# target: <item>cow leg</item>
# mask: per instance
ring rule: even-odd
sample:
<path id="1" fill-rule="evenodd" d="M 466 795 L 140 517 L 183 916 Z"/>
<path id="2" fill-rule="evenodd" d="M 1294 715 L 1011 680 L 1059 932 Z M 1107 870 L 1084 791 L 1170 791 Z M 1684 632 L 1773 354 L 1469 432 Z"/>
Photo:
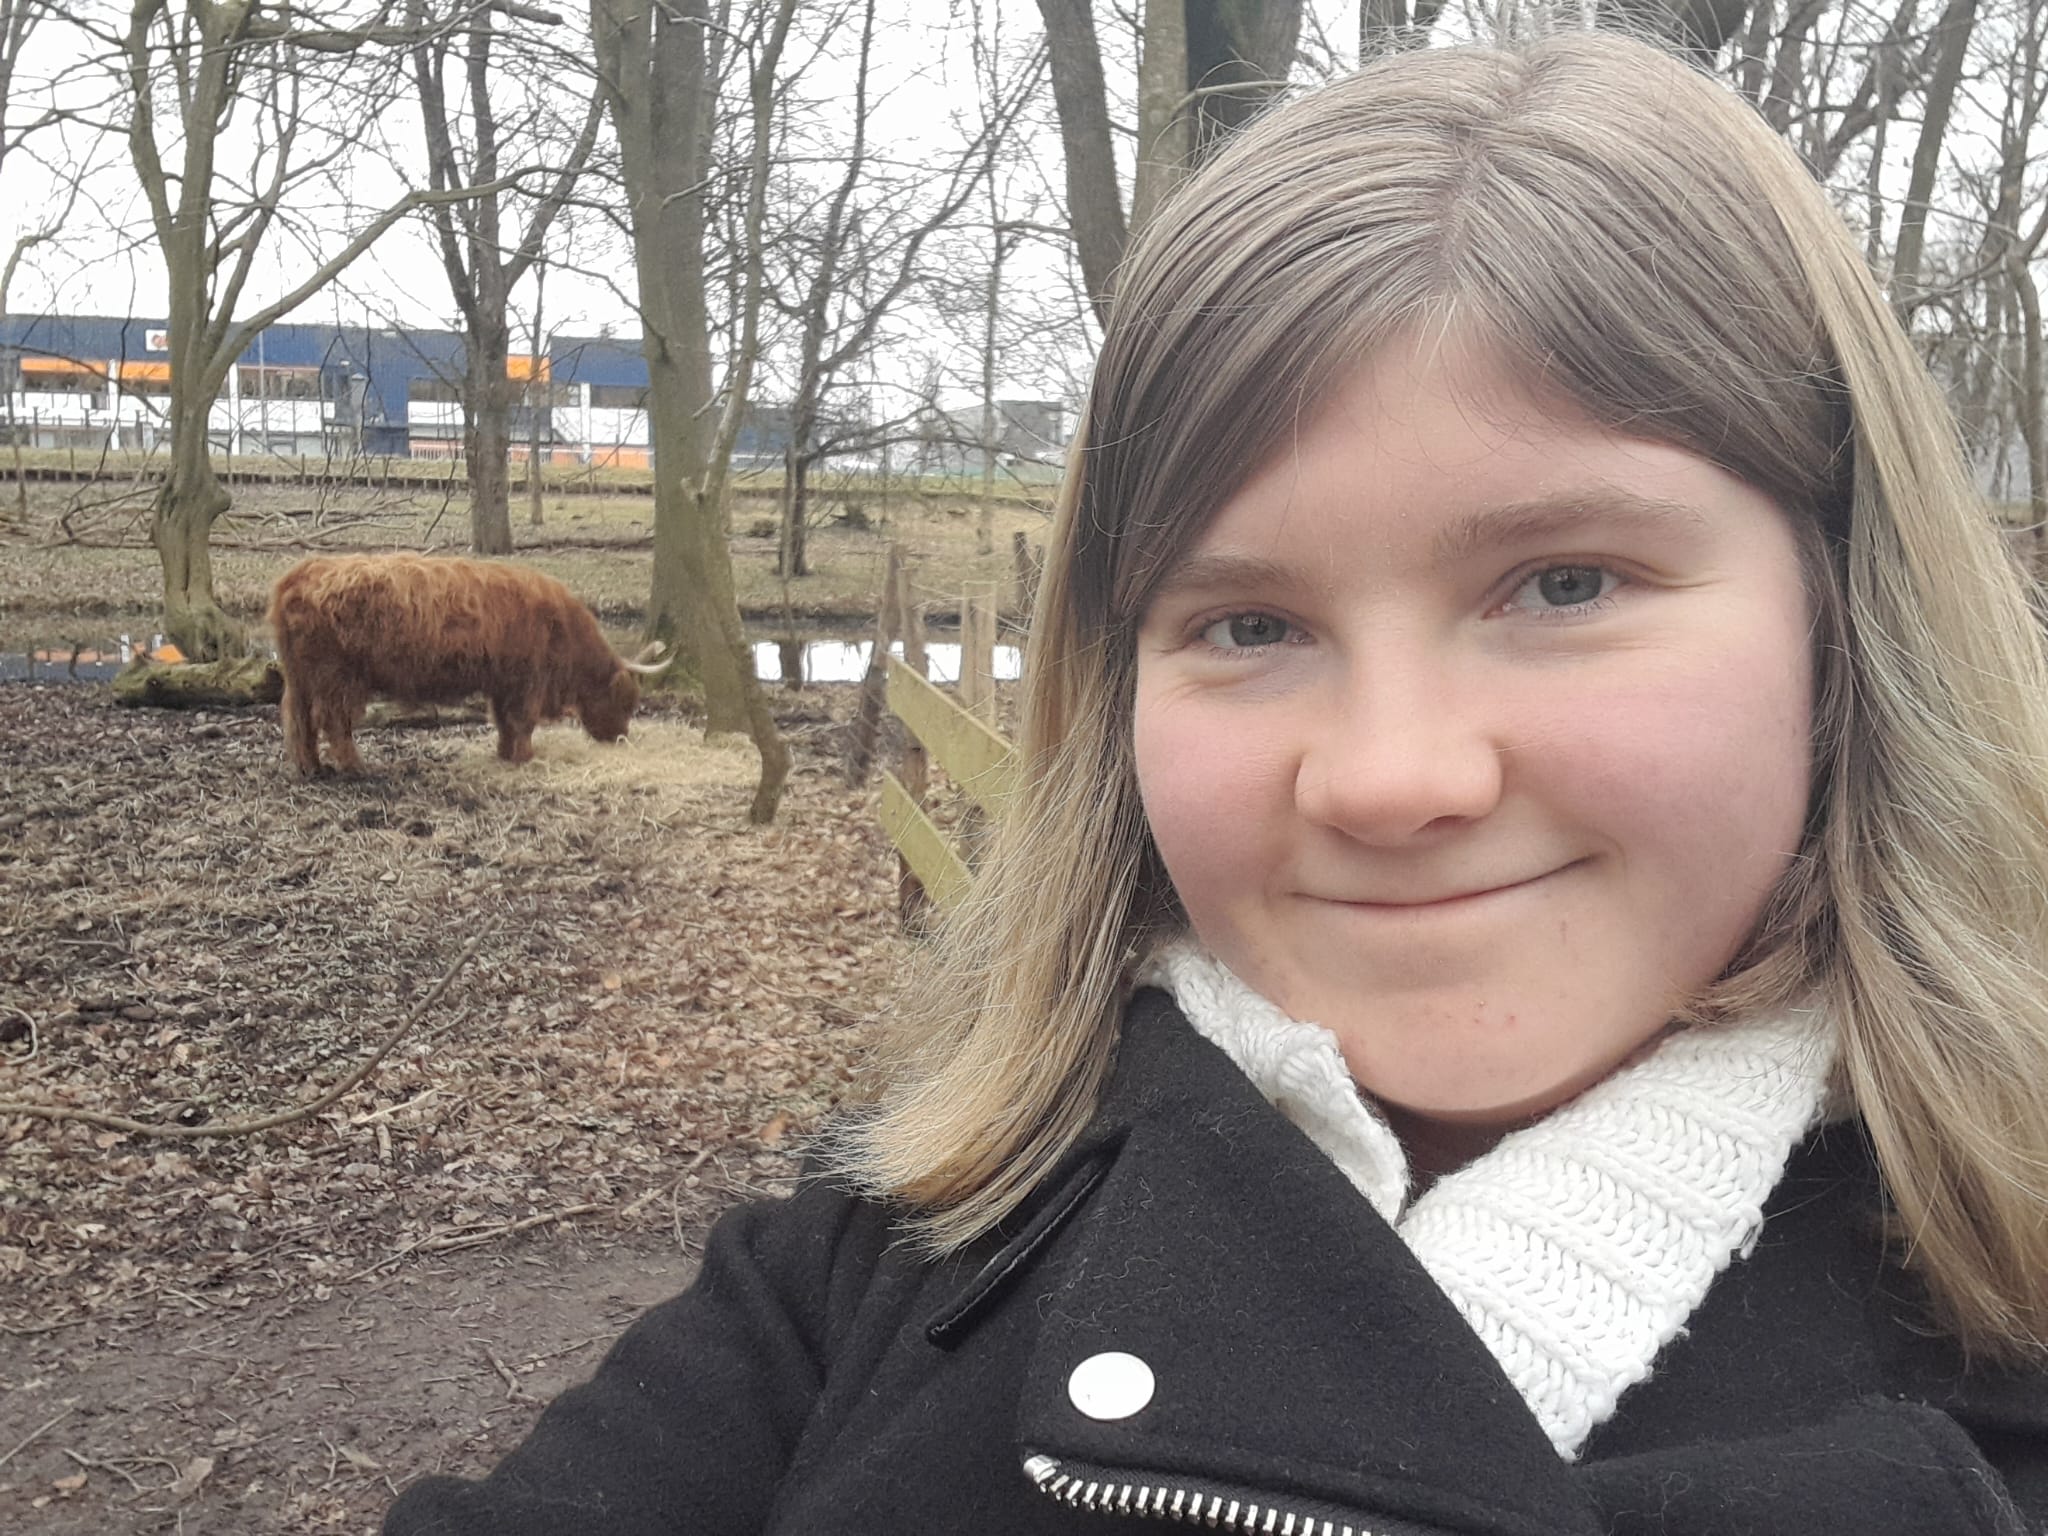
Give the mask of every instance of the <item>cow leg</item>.
<path id="1" fill-rule="evenodd" d="M 498 755 L 505 761 L 516 764 L 528 761 L 533 757 L 532 733 L 538 723 L 538 710 L 527 701 L 492 698 L 491 711 L 498 730 Z"/>
<path id="2" fill-rule="evenodd" d="M 321 726 L 327 738 L 335 766 L 339 771 L 353 775 L 363 772 L 364 763 L 353 739 L 353 731 L 361 716 L 366 699 L 343 693 L 325 701 L 321 714 Z"/>
<path id="3" fill-rule="evenodd" d="M 318 734 L 313 703 L 305 689 L 296 687 L 287 677 L 281 703 L 281 716 L 287 757 L 301 777 L 314 777 L 319 771 Z"/>

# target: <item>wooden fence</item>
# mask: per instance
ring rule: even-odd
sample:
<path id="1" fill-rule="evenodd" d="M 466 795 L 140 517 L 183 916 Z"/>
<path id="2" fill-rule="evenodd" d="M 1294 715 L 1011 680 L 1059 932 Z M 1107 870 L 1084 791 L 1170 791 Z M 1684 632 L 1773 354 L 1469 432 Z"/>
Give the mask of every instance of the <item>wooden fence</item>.
<path id="1" fill-rule="evenodd" d="M 1018 775 L 1017 751 L 997 730 L 994 655 L 997 633 L 997 596 L 992 583 L 967 592 L 961 607 L 961 664 L 956 695 L 929 681 L 922 605 L 912 591 L 909 569 L 899 550 L 890 549 L 876 631 L 848 757 L 848 781 L 863 783 L 872 766 L 884 706 L 903 727 L 903 744 L 895 766 L 882 768 L 880 819 L 899 855 L 899 885 L 904 922 L 913 924 L 926 901 L 944 909 L 956 903 L 968 887 L 974 855 L 988 826 L 1001 817 Z M 968 800 L 957 840 L 947 835 L 928 814 L 929 765 L 935 760 Z M 899 641 L 904 653 L 900 659 L 890 652 Z"/>

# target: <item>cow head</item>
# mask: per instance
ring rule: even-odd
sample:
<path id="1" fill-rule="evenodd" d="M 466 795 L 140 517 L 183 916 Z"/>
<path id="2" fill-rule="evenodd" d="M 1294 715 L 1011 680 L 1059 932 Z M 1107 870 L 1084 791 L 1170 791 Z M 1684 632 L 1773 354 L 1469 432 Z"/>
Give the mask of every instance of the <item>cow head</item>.
<path id="1" fill-rule="evenodd" d="M 601 685 L 595 685 L 578 704 L 579 718 L 589 735 L 601 742 L 614 741 L 626 736 L 629 722 L 639 702 L 640 692 L 637 674 L 654 674 L 663 670 L 673 658 L 657 644 L 650 644 L 637 659 L 620 659 Z"/>
<path id="2" fill-rule="evenodd" d="M 639 702 L 640 690 L 637 677 L 622 667 L 613 672 L 605 684 L 592 690 L 580 701 L 578 712 L 581 723 L 590 736 L 601 742 L 614 741 L 626 736 L 629 722 Z"/>

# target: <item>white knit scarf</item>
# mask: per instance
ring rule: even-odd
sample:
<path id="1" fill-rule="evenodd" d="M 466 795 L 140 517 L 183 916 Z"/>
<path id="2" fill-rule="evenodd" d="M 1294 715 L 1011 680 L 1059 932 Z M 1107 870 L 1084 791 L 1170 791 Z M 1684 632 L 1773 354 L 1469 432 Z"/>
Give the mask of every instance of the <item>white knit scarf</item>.
<path id="1" fill-rule="evenodd" d="M 1163 947 L 1140 979 L 1168 990 L 1196 1029 L 1231 1056 L 1264 1095 L 1322 1149 L 1397 1232 L 1492 1352 L 1567 1461 L 1676 1334 L 1736 1253 L 1747 1254 L 1761 1228 L 1763 1206 L 1795 1145 L 1821 1120 L 1834 1050 L 1826 1023 L 1808 1009 L 1736 1025 L 1674 1032 L 1646 1054 L 1410 1200 L 1410 1168 L 1392 1129 L 1358 1092 L 1329 1030 L 1289 1019 L 1190 939 Z"/>

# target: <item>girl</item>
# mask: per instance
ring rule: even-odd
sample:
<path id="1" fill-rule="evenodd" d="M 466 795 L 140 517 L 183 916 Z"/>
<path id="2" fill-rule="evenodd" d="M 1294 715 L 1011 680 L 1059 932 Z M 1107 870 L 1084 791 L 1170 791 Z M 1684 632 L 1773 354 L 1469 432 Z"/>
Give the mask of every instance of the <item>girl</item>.
<path id="1" fill-rule="evenodd" d="M 1935 390 L 1816 186 L 1761 122 L 1709 80 L 1634 42 L 1569 34 L 1522 49 L 1409 53 L 1273 113 L 1199 174 L 1137 241 L 1123 275 L 1053 536 L 1027 670 L 1027 779 L 995 855 L 907 1005 L 893 1081 L 793 1200 L 728 1216 L 691 1291 L 645 1318 L 485 1481 L 427 1480 L 394 1507 L 388 1532 L 1072 1532 L 1161 1516 L 1239 1531 L 1435 1536 L 2025 1533 L 2048 1521 L 2048 986 L 2048 681 L 2017 578 L 1997 547 Z"/>

